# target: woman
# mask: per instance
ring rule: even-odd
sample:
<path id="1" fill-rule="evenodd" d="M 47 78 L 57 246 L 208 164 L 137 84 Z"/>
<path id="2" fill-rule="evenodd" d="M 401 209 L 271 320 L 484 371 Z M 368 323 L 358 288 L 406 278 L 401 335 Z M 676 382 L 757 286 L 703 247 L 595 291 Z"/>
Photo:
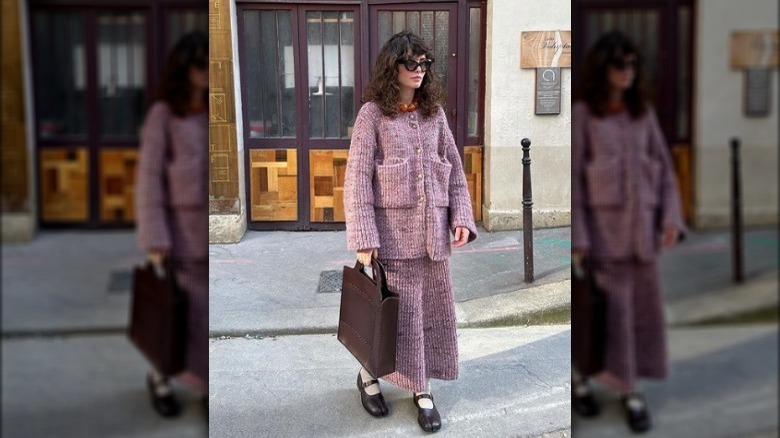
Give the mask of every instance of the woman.
<path id="1" fill-rule="evenodd" d="M 356 118 L 347 165 L 345 185 L 345 205 L 348 248 L 357 251 L 357 257 L 365 265 L 370 265 L 371 256 L 376 257 L 385 265 L 389 287 L 400 295 L 396 364 L 396 371 L 382 378 L 413 393 L 413 400 L 418 410 L 418 423 L 423 430 L 433 432 L 441 427 L 440 416 L 430 392 L 429 379 L 454 380 L 458 374 L 458 363 L 454 303 L 448 259 L 450 252 L 450 232 L 455 234 L 452 246 L 459 247 L 477 238 L 471 203 L 460 157 L 440 102 L 440 83 L 432 68 L 431 52 L 421 38 L 409 32 L 401 32 L 391 37 L 378 55 L 365 96 L 365 101 Z M 374 416 L 386 416 L 389 411 L 375 376 L 361 368 L 357 381 L 363 407 Z"/>
<path id="2" fill-rule="evenodd" d="M 685 230 L 670 155 L 656 116 L 642 92 L 642 59 L 635 45 L 622 33 L 612 32 L 601 37 L 587 55 L 578 102 L 573 105 L 572 142 L 572 185 L 573 221 L 572 240 L 573 262 L 580 265 L 587 258 L 597 283 L 605 292 L 607 301 L 604 370 L 595 376 L 603 383 L 621 394 L 629 426 L 636 433 L 651 428 L 650 416 L 644 398 L 637 389 L 637 379 L 641 377 L 662 379 L 668 374 L 663 312 L 657 263 L 660 250 L 675 244 Z M 572 407 L 583 416 L 598 415 L 599 407 L 588 386 L 588 377 L 573 371 Z"/>
<path id="3" fill-rule="evenodd" d="M 186 353 L 187 371 L 176 377 L 183 383 L 205 394 L 208 386 L 208 223 L 207 218 L 208 136 L 207 123 L 208 63 L 208 39 L 205 34 L 194 32 L 183 37 L 176 45 L 168 58 L 160 88 L 159 97 L 149 110 L 143 129 L 137 178 L 136 195 L 138 242 L 141 249 L 147 252 L 151 261 L 161 266 L 164 259 L 170 257 L 173 263 L 177 283 L 186 293 L 188 300 L 188 327 Z M 162 416 L 169 417 L 178 415 L 181 409 L 168 384 L 168 378 L 152 368 L 147 377 L 147 384 L 154 409 Z"/>

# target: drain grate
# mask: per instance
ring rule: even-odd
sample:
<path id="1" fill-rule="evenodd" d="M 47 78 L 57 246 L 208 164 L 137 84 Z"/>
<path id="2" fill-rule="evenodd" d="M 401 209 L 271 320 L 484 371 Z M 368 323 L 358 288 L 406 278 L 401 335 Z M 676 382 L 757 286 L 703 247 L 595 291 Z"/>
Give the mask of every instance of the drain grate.
<path id="1" fill-rule="evenodd" d="M 133 273 L 131 270 L 117 270 L 111 272 L 108 287 L 108 293 L 120 294 L 123 293 L 130 293 L 132 289 Z"/>
<path id="2" fill-rule="evenodd" d="M 339 270 L 330 270 L 326 271 L 322 271 L 320 277 L 317 293 L 340 293 L 342 284 L 343 271 Z"/>

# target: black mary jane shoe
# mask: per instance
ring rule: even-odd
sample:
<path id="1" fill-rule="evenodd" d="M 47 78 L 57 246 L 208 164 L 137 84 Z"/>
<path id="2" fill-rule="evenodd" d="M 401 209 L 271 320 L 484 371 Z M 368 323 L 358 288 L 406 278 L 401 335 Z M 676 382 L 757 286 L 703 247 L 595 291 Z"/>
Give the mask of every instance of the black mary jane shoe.
<path id="1" fill-rule="evenodd" d="M 626 420 L 631 430 L 635 433 L 641 433 L 650 430 L 652 426 L 649 412 L 646 404 L 642 396 L 638 394 L 631 394 L 622 398 L 623 405 L 626 412 Z M 641 402 L 641 406 L 637 407 L 631 407 L 629 403 L 630 399 L 637 399 Z"/>
<path id="2" fill-rule="evenodd" d="M 583 417 L 596 417 L 600 412 L 600 405 L 595 399 L 592 393 L 585 383 L 573 385 L 572 392 L 572 409 Z M 584 391 L 577 391 L 577 385 L 582 385 L 586 388 Z"/>
<path id="3" fill-rule="evenodd" d="M 427 393 L 415 394 L 413 400 L 418 410 L 418 423 L 423 430 L 427 432 L 437 432 L 441 427 L 441 417 L 435 405 L 431 409 L 421 408 L 418 402 L 422 398 L 430 399 L 433 404 L 433 396 Z"/>
<path id="4" fill-rule="evenodd" d="M 389 409 L 387 404 L 381 392 L 374 395 L 368 395 L 364 389 L 379 382 L 375 379 L 370 380 L 367 382 L 363 382 L 360 373 L 358 373 L 357 380 L 357 384 L 360 394 L 362 405 L 367 412 L 373 416 L 378 417 L 383 417 L 388 415 Z"/>
<path id="5" fill-rule="evenodd" d="M 147 387 L 149 392 L 152 405 L 154 409 L 160 416 L 168 418 L 176 417 L 181 414 L 181 406 L 179 402 L 174 396 L 172 391 L 169 390 L 167 394 L 162 396 L 158 395 L 156 388 L 160 386 L 167 385 L 166 381 L 156 383 L 150 374 L 147 377 Z"/>

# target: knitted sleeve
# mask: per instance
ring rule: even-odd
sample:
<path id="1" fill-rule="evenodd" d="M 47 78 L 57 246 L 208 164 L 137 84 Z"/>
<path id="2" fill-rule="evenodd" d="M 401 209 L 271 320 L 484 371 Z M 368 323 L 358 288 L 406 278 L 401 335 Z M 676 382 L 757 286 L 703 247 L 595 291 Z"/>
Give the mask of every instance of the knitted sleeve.
<path id="1" fill-rule="evenodd" d="M 653 108 L 648 108 L 651 126 L 650 133 L 651 136 L 650 141 L 651 152 L 656 155 L 662 164 L 662 177 L 660 198 L 661 202 L 662 215 L 662 221 L 661 226 L 671 225 L 677 229 L 681 235 L 681 239 L 686 233 L 686 228 L 682 214 L 681 203 L 676 181 L 672 159 L 655 112 Z"/>
<path id="2" fill-rule="evenodd" d="M 353 251 L 364 249 L 380 248 L 379 237 L 375 220 L 373 184 L 377 136 L 376 126 L 381 114 L 375 104 L 370 102 L 363 105 L 357 115 L 352 135 L 345 176 L 344 197 L 347 242 L 348 250 Z"/>
<path id="3" fill-rule="evenodd" d="M 440 106 L 438 117 L 441 131 L 439 136 L 440 148 L 443 147 L 448 160 L 452 165 L 449 183 L 449 219 L 451 232 L 455 232 L 456 227 L 466 227 L 470 232 L 468 241 L 471 242 L 477 238 L 477 230 L 473 217 L 473 213 L 470 194 L 468 190 L 463 165 L 455 142 L 452 134 L 449 128 L 444 110 Z"/>
<path id="4" fill-rule="evenodd" d="M 571 194 L 572 209 L 571 213 L 572 227 L 572 248 L 586 250 L 590 247 L 589 235 L 586 224 L 585 209 L 587 195 L 585 173 L 587 141 L 586 131 L 587 127 L 588 109 L 584 102 L 578 102 L 573 106 L 572 113 L 571 144 L 571 165 L 572 179 Z"/>
<path id="5" fill-rule="evenodd" d="M 153 105 L 150 109 L 145 120 L 142 132 L 136 179 L 135 201 L 138 245 L 141 249 L 147 251 L 151 249 L 170 249 L 171 243 L 167 206 L 169 202 L 165 178 L 167 159 L 166 153 L 168 146 L 167 125 L 171 117 L 169 109 L 165 103 L 160 102 Z"/>

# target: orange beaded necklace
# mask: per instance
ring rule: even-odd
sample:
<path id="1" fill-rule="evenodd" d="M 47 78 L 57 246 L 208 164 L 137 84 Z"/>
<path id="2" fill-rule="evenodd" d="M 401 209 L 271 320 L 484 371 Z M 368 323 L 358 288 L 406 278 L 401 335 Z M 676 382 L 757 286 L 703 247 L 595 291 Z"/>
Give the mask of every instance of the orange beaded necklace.
<path id="1" fill-rule="evenodd" d="M 404 104 L 399 104 L 399 108 L 402 112 L 406 113 L 407 112 L 412 112 L 417 109 L 419 104 L 419 100 L 415 97 L 412 102 L 412 103 L 408 105 Z"/>

